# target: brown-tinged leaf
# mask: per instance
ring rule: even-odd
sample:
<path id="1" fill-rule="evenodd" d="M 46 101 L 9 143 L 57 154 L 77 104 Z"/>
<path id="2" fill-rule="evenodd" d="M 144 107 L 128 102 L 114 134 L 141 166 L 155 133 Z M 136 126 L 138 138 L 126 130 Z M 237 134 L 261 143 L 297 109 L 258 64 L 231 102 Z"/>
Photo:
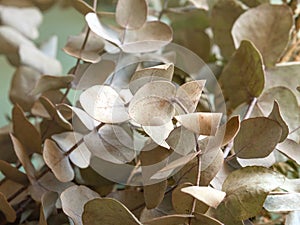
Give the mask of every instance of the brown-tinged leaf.
<path id="1" fill-rule="evenodd" d="M 48 225 L 47 220 L 49 217 L 56 209 L 55 205 L 58 198 L 59 197 L 57 193 L 53 192 L 46 192 L 42 197 L 41 202 L 40 215 L 39 224 L 42 225 Z"/>
<path id="2" fill-rule="evenodd" d="M 244 12 L 242 6 L 233 0 L 219 0 L 213 7 L 211 13 L 211 25 L 214 35 L 214 40 L 216 44 L 220 47 L 222 55 L 225 59 L 229 60 L 234 52 L 235 48 L 231 32 L 232 27 L 237 18 Z"/>
<path id="3" fill-rule="evenodd" d="M 218 208 L 217 207 L 223 200 L 226 194 L 226 193 L 210 187 L 202 186 L 189 186 L 181 189 L 181 191 L 188 194 L 207 205 L 214 208 Z"/>
<path id="4" fill-rule="evenodd" d="M 113 61 L 107 60 L 102 59 L 101 61 L 97 63 L 91 64 L 85 69 L 85 71 L 80 74 L 77 74 L 73 83 L 73 86 L 77 87 L 76 88 L 76 89 L 83 90 L 87 89 L 92 86 L 97 85 L 103 84 L 109 76 L 110 75 L 115 71 L 115 65 Z"/>
<path id="5" fill-rule="evenodd" d="M 240 117 L 238 116 L 234 116 L 228 120 L 227 123 L 219 127 L 219 129 L 218 129 L 215 137 L 221 140 L 221 145 L 224 146 L 228 144 L 231 140 L 233 140 L 238 133 L 240 129 Z"/>
<path id="6" fill-rule="evenodd" d="M 207 215 L 198 213 L 194 213 L 194 218 L 192 218 L 191 223 L 191 225 L 224 225 L 224 224 L 214 218 Z"/>
<path id="7" fill-rule="evenodd" d="M 143 222 L 144 225 L 167 225 L 165 224 L 172 225 L 178 225 L 185 224 L 190 218 L 194 218 L 193 217 L 192 215 L 183 215 L 177 214 L 179 215 L 174 214 L 176 215 L 170 215 L 164 216 L 150 220 L 150 221 Z"/>
<path id="8" fill-rule="evenodd" d="M 26 45 L 34 47 L 34 44 L 15 29 L 9 26 L 1 26 L 0 29 L 0 44 L 1 42 L 0 53 L 3 54 L 11 54 L 9 53 L 17 54 L 18 52 L 18 50 L 21 45 Z"/>
<path id="9" fill-rule="evenodd" d="M 253 97 L 258 97 L 262 92 L 264 88 L 264 73 L 261 55 L 260 54 L 253 44 L 249 41 L 242 41 L 240 46 L 234 54 L 229 62 L 225 67 L 219 79 L 227 105 L 231 109 L 235 108 L 242 103 L 246 102 L 250 102 Z M 246 66 L 240 66 L 242 65 L 248 65 Z"/>
<path id="10" fill-rule="evenodd" d="M 36 128 L 31 124 L 25 116 L 23 110 L 17 105 L 15 105 L 13 109 L 12 115 L 13 125 L 13 129 L 15 137 L 20 141 L 29 155 L 35 152 L 40 154 L 41 150 L 41 144 L 42 144 L 40 135 Z"/>
<path id="11" fill-rule="evenodd" d="M 268 194 L 270 192 L 278 187 L 284 183 L 285 177 L 281 175 L 263 167 L 258 167 L 254 166 L 252 167 L 245 167 L 235 171 L 230 174 L 225 181 L 223 185 L 222 190 L 226 192 L 226 197 L 223 202 L 219 206 L 216 213 L 219 219 L 227 225 L 233 225 L 232 220 L 242 220 L 247 219 L 256 215 L 259 213 Z"/>
<path id="12" fill-rule="evenodd" d="M 268 68 L 274 65 L 283 53 L 289 41 L 290 36 L 290 32 L 293 25 L 293 21 L 292 12 L 287 5 L 279 5 L 263 4 L 259 6 L 251 9 L 250 9 L 239 17 L 235 22 L 232 28 L 232 34 L 235 46 L 237 48 L 239 47 L 243 40 L 250 40 L 255 45 L 262 55 L 264 63 Z M 272 25 L 276 23 L 276 26 Z"/>
<path id="13" fill-rule="evenodd" d="M 84 225 L 96 225 L 100 224 L 113 225 L 142 225 L 135 216 L 121 203 L 113 199 L 107 198 L 105 199 L 95 199 L 87 202 L 84 207 L 84 211 L 82 217 Z"/>
<path id="14" fill-rule="evenodd" d="M 138 216 L 139 211 L 140 212 L 139 208 L 143 208 L 141 207 L 144 203 L 144 197 L 143 193 L 137 190 L 132 190 L 128 189 L 128 190 L 117 191 L 110 193 L 107 197 L 115 199 L 123 204 L 136 216 Z"/>
<path id="15" fill-rule="evenodd" d="M 140 157 L 142 168 L 142 173 L 144 189 L 144 197 L 147 209 L 152 209 L 156 207 L 160 204 L 164 197 L 167 186 L 167 177 L 157 180 L 151 179 L 151 176 L 154 174 L 166 165 L 168 158 L 172 151 L 157 145 L 153 143 L 147 145 L 141 150 Z"/>
<path id="16" fill-rule="evenodd" d="M 56 76 L 45 75 L 41 76 L 37 83 L 35 87 L 30 94 L 35 95 L 51 90 L 55 90 L 63 88 L 67 88 L 70 84 L 73 81 L 74 77 L 73 75 L 60 76 Z"/>
<path id="17" fill-rule="evenodd" d="M 66 130 L 72 130 L 72 126 L 70 122 L 66 120 L 60 112 L 60 111 L 56 109 L 55 105 L 45 96 L 43 96 L 39 98 L 39 100 L 46 110 L 50 116 L 52 120 L 54 120 L 57 125 Z M 52 121 L 51 121 L 52 123 L 54 122 Z"/>
<path id="18" fill-rule="evenodd" d="M 17 217 L 15 210 L 14 210 L 7 200 L 4 194 L 0 192 L 0 211 L 2 211 L 3 212 L 5 216 L 7 221 L 11 223 L 15 222 L 15 221 Z"/>
<path id="19" fill-rule="evenodd" d="M 0 9 L 0 14 L 1 24 L 4 25 L 11 27 L 17 30 L 28 38 L 30 39 L 34 39 L 38 38 L 39 35 L 37 27 L 41 24 L 42 20 L 42 16 L 41 12 L 37 8 L 31 7 L 22 8 L 14 7 L 1 6 Z"/>
<path id="20" fill-rule="evenodd" d="M 1 127 L 0 130 L 0 147 L 1 145 L 0 152 L 0 159 L 9 163 L 14 163 L 17 161 L 17 157 L 13 148 L 13 145 L 10 136 L 11 131 L 12 133 L 12 126 L 10 125 L 6 125 L 8 126 Z"/>
<path id="21" fill-rule="evenodd" d="M 124 101 L 120 97 L 118 93 L 112 87 L 104 85 L 96 85 L 91 87 L 84 92 L 80 95 L 80 102 L 83 108 L 90 116 L 99 121 L 105 123 L 118 123 L 123 122 L 129 119 L 128 114 L 124 105 Z"/>
<path id="22" fill-rule="evenodd" d="M 74 172 L 72 167 L 67 156 L 56 144 L 55 142 L 49 139 L 46 139 L 44 145 L 43 153 L 43 157 L 45 162 L 49 167 L 52 171 L 56 177 L 56 178 L 62 182 L 67 182 L 73 180 L 74 176 Z"/>
<path id="23" fill-rule="evenodd" d="M 299 204 L 300 198 L 300 194 L 298 193 L 291 193 L 281 192 L 283 193 L 273 194 L 272 193 L 267 196 L 263 206 L 264 206 L 265 209 L 270 212 L 281 212 L 298 211 L 300 210 L 300 206 Z"/>
<path id="24" fill-rule="evenodd" d="M 27 177 L 24 173 L 20 171 L 15 167 L 6 162 L 7 161 L 0 160 L 0 170 L 6 178 L 11 180 L 15 182 L 25 186 L 28 185 L 29 182 Z"/>
<path id="25" fill-rule="evenodd" d="M 88 14 L 86 13 L 94 12 L 94 9 L 88 4 L 83 0 L 72 0 L 72 4 L 75 9 L 79 12 L 84 15 Z"/>
<path id="26" fill-rule="evenodd" d="M 257 115 L 261 115 L 266 116 L 271 112 L 274 102 L 277 101 L 279 105 L 281 115 L 283 119 L 289 127 L 289 131 L 292 131 L 298 127 L 300 123 L 300 115 L 299 106 L 296 97 L 291 90 L 285 87 L 274 87 L 266 90 L 258 100 L 256 109 L 254 111 L 261 113 Z M 300 129 L 288 135 L 288 138 L 297 141 L 295 142 L 300 142 Z"/>
<path id="27" fill-rule="evenodd" d="M 185 112 L 183 113 L 188 113 L 186 112 L 192 113 L 195 111 L 201 96 L 206 81 L 204 80 L 196 80 L 194 81 L 186 82 L 178 88 L 176 95 L 176 100 L 180 102 L 180 103 L 183 107 Z M 179 108 L 178 110 L 180 111 L 184 110 Z"/>
<path id="28" fill-rule="evenodd" d="M 105 44 L 103 39 L 97 35 L 92 32 L 90 32 L 85 45 L 83 49 L 82 48 L 84 42 L 86 38 L 86 34 L 82 33 L 76 36 L 69 36 L 69 37 L 65 46 L 63 49 L 66 53 L 74 57 L 82 60 L 86 62 L 95 63 L 99 62 L 101 59 L 100 53 L 104 50 L 104 46 Z"/>
<path id="29" fill-rule="evenodd" d="M 71 218 L 75 225 L 79 225 L 86 224 L 84 220 L 82 217 L 84 210 L 84 208 L 85 204 L 91 200 L 100 198 L 99 194 L 93 191 L 87 187 L 82 185 L 80 186 L 73 186 L 65 190 L 60 196 L 60 197 L 62 204 L 62 208 L 65 214 L 67 215 Z M 95 221 L 96 218 L 93 216 L 89 218 Z"/>
<path id="30" fill-rule="evenodd" d="M 87 148 L 84 143 L 78 144 L 83 137 L 84 136 L 80 134 L 75 132 L 64 132 L 64 133 L 53 135 L 52 138 L 58 145 L 63 151 L 67 153 L 71 148 L 74 149 L 68 156 L 72 163 L 81 168 L 86 168 L 89 166 L 91 154 L 89 150 Z M 74 146 L 76 146 L 75 150 Z"/>
<path id="31" fill-rule="evenodd" d="M 175 117 L 182 125 L 183 126 L 189 130 L 190 130 L 197 134 L 202 135 L 213 136 L 216 134 L 222 115 L 221 113 L 203 113 L 199 112 L 201 113 L 192 113 L 175 116 Z"/>
<path id="32" fill-rule="evenodd" d="M 180 190 L 183 188 L 194 186 L 190 183 L 182 183 L 175 188 L 172 193 L 172 204 L 176 212 L 182 214 L 191 214 L 192 205 L 193 205 L 194 198 L 188 194 L 185 193 Z M 196 204 L 195 212 L 200 213 L 204 213 L 208 210 L 209 206 L 200 201 L 198 201 L 197 199 Z"/>
<path id="33" fill-rule="evenodd" d="M 12 134 L 10 134 L 11 140 L 12 140 L 15 152 L 25 171 L 28 178 L 31 183 L 35 181 L 35 170 L 32 163 L 30 159 L 21 142 Z"/>
<path id="34" fill-rule="evenodd" d="M 55 59 L 48 56 L 41 51 L 35 47 L 27 45 L 22 44 L 19 48 L 19 56 L 20 64 L 23 65 L 31 67 L 43 74 L 55 75 L 63 73 L 62 72 L 62 67 L 59 61 Z"/>
<path id="35" fill-rule="evenodd" d="M 147 126 L 157 126 L 162 125 L 170 121 L 173 117 L 175 113 L 175 110 L 173 106 L 170 101 L 172 97 L 175 97 L 176 89 L 175 85 L 168 81 L 154 81 L 149 83 L 148 83 L 140 88 L 136 93 L 131 101 L 129 105 L 129 114 L 132 119 L 136 122 L 142 125 Z"/>
<path id="36" fill-rule="evenodd" d="M 179 169 L 192 160 L 200 153 L 198 152 L 194 153 L 194 152 L 179 158 L 173 161 L 172 161 L 167 165 L 152 176 L 151 179 L 162 179 L 170 176 L 175 170 Z"/>
<path id="37" fill-rule="evenodd" d="M 171 81 L 173 76 L 174 70 L 174 64 L 172 63 L 167 63 L 169 64 L 165 64 L 152 67 L 145 68 L 137 71 L 132 75 L 129 85 L 130 91 L 134 94 L 144 85 L 150 82 L 158 80 L 162 80 Z"/>
<path id="38" fill-rule="evenodd" d="M 116 9 L 116 20 L 119 25 L 125 29 L 138 29 L 142 27 L 146 21 L 147 17 L 147 2 L 144 0 L 118 0 L 117 6 Z"/>
<path id="39" fill-rule="evenodd" d="M 115 125 L 110 125 L 106 125 L 101 127 L 98 131 L 94 130 L 89 134 L 84 137 L 84 141 L 87 147 L 91 152 L 95 156 L 104 160 L 117 164 L 121 164 L 129 162 L 133 160 L 136 154 L 133 143 L 132 137 L 121 126 Z"/>
<path id="40" fill-rule="evenodd" d="M 173 33 L 171 28 L 166 24 L 162 22 L 158 21 L 152 21 L 144 24 L 140 29 L 136 30 L 128 30 L 124 40 L 124 44 L 120 46 L 123 51 L 128 53 L 149 52 L 153 51 L 158 50 L 166 45 L 172 41 L 172 35 Z"/>
<path id="41" fill-rule="evenodd" d="M 285 155 L 293 160 L 298 164 L 300 164 L 300 144 L 296 143 L 295 141 L 290 139 L 286 139 L 286 140 L 280 143 L 276 146 L 276 149 Z"/>
<path id="42" fill-rule="evenodd" d="M 31 92 L 34 88 L 39 79 L 40 79 L 41 75 L 38 71 L 29 67 L 23 66 L 19 66 L 16 70 L 13 76 L 10 89 L 9 96 L 11 102 L 15 104 L 19 104 L 23 109 L 24 111 L 29 112 L 34 103 L 38 98 L 38 96 L 32 94 Z"/>
<path id="43" fill-rule="evenodd" d="M 287 125 L 283 119 L 281 115 L 279 105 L 277 101 L 274 101 L 273 109 L 268 117 L 269 118 L 278 122 L 282 129 L 282 132 L 281 137 L 279 142 L 283 142 L 287 137 L 289 133 L 289 129 Z"/>
<path id="44" fill-rule="evenodd" d="M 268 156 L 275 148 L 277 144 L 280 140 L 282 132 L 281 126 L 275 121 L 265 117 L 255 117 L 257 118 L 252 118 L 242 121 L 240 130 L 234 140 L 234 148 L 236 155 L 240 158 L 260 158 Z"/>

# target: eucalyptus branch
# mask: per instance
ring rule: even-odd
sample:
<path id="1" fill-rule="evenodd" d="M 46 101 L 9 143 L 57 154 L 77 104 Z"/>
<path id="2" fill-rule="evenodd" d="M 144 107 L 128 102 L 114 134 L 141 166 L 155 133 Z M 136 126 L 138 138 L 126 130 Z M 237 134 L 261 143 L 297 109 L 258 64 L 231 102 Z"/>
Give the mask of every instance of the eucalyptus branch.
<path id="1" fill-rule="evenodd" d="M 165 13 L 168 6 L 168 0 L 164 0 L 164 4 L 162 9 L 158 17 L 159 22 L 160 21 L 164 13 Z"/>

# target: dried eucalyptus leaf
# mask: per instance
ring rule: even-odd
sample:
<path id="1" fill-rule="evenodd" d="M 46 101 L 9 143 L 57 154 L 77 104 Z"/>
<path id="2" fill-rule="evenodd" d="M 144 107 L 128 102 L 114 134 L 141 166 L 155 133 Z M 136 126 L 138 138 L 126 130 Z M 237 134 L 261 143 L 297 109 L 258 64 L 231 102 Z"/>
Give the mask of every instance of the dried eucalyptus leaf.
<path id="1" fill-rule="evenodd" d="M 69 216 L 71 218 L 75 225 L 79 225 L 86 224 L 84 218 L 82 219 L 85 204 L 91 200 L 100 198 L 99 194 L 93 191 L 87 187 L 85 186 L 72 186 L 64 191 L 60 196 L 60 197 L 62 204 L 62 208 L 65 214 Z M 95 219 L 94 215 L 89 219 L 95 220 Z"/>
<path id="2" fill-rule="evenodd" d="M 268 156 L 275 148 L 277 144 L 280 140 L 282 132 L 281 126 L 276 121 L 269 119 L 265 117 L 255 117 L 257 118 L 252 118 L 242 121 L 240 130 L 234 140 L 234 148 L 236 155 L 240 158 L 260 158 Z"/>
<path id="3" fill-rule="evenodd" d="M 28 178 L 27 177 L 24 173 L 20 171 L 15 167 L 14 167 L 5 161 L 1 160 L 0 161 L 0 170 L 6 178 L 11 180 L 15 182 L 25 186 L 29 184 Z"/>
<path id="4" fill-rule="evenodd" d="M 82 0 L 72 0 L 72 4 L 75 9 L 79 12 L 84 15 L 88 14 L 86 13 L 94 12 L 94 9 L 88 4 L 84 1 Z"/>
<path id="5" fill-rule="evenodd" d="M 200 9 L 209 10 L 209 8 L 208 1 L 206 0 L 189 0 L 194 6 Z"/>
<path id="6" fill-rule="evenodd" d="M 28 155 L 29 154 L 30 155 L 35 152 L 35 153 L 39 153 L 41 152 L 41 148 L 42 142 L 40 134 L 34 125 L 33 126 L 25 116 L 23 110 L 17 105 L 15 105 L 13 109 L 12 116 L 13 116 L 12 121 L 13 119 L 13 129 L 15 137 L 21 142 L 25 149 Z"/>
<path id="7" fill-rule="evenodd" d="M 194 198 L 188 194 L 185 193 L 181 191 L 181 189 L 194 186 L 190 183 L 182 183 L 177 186 L 172 193 L 172 204 L 176 212 L 182 214 L 191 214 L 192 205 L 193 205 Z M 196 205 L 195 212 L 200 213 L 205 213 L 208 209 L 210 207 L 206 204 L 202 202 L 197 200 L 196 203 Z"/>
<path id="8" fill-rule="evenodd" d="M 31 183 L 34 183 L 35 179 L 35 174 L 36 172 L 32 163 L 23 146 L 19 140 L 12 134 L 10 134 L 11 140 L 12 140 L 15 152 L 25 171 L 28 178 Z"/>
<path id="9" fill-rule="evenodd" d="M 175 116 L 175 117 L 184 127 L 193 132 L 200 135 L 214 136 L 216 134 L 222 115 L 221 113 L 188 113 L 190 114 L 186 114 Z"/>
<path id="10" fill-rule="evenodd" d="M 249 41 L 243 40 L 240 46 L 234 54 L 229 62 L 225 67 L 219 79 L 224 96 L 228 106 L 231 110 L 235 108 L 242 103 L 246 102 L 250 102 L 253 97 L 258 97 L 262 92 L 264 88 L 264 73 L 261 55 L 260 54 L 253 44 Z M 244 64 L 248 67 L 240 66 Z"/>
<path id="11" fill-rule="evenodd" d="M 169 100 L 175 95 L 176 91 L 176 87 L 171 82 L 167 81 L 154 81 L 149 83 L 148 83 L 140 88 L 136 93 L 131 101 L 129 105 L 129 114 L 132 119 L 136 122 L 142 125 L 147 126 L 159 126 L 164 124 L 170 121 L 173 117 L 175 113 L 175 109 Z"/>
<path id="12" fill-rule="evenodd" d="M 14 163 L 17 161 L 17 157 L 13 148 L 13 144 L 10 137 L 10 133 L 12 132 L 12 127 L 9 125 L 5 126 L 0 128 L 0 147 L 1 145 L 0 152 L 0 159 L 9 163 Z"/>
<path id="13" fill-rule="evenodd" d="M 31 108 L 36 100 L 38 99 L 38 96 L 32 94 L 32 91 L 37 83 L 41 76 L 41 73 L 36 70 L 26 66 L 21 66 L 16 69 L 16 70 L 13 76 L 10 89 L 9 96 L 11 102 L 15 104 L 19 104 L 23 109 L 23 110 L 27 112 L 31 110 Z"/>
<path id="14" fill-rule="evenodd" d="M 300 164 L 300 144 L 299 144 L 293 140 L 289 139 L 286 139 L 286 140 L 280 143 L 276 146 L 276 149 L 285 155 L 293 160 L 295 160 L 296 163 Z"/>
<path id="15" fill-rule="evenodd" d="M 272 212 L 281 212 L 298 211 L 300 210 L 300 206 L 299 204 L 300 198 L 300 194 L 298 193 L 280 193 L 278 194 L 272 194 L 268 195 L 264 203 L 264 207 L 267 211 Z"/>
<path id="16" fill-rule="evenodd" d="M 286 217 L 285 225 L 298 225 L 300 222 L 300 211 L 293 211 L 289 213 Z"/>
<path id="17" fill-rule="evenodd" d="M 117 6 L 116 9 L 116 20 L 119 25 L 125 29 L 138 29 L 142 27 L 146 21 L 147 17 L 147 2 L 144 0 L 118 0 Z"/>
<path id="18" fill-rule="evenodd" d="M 219 0 L 213 7 L 211 13 L 211 25 L 214 35 L 214 40 L 221 50 L 222 55 L 225 59 L 229 60 L 234 52 L 235 48 L 231 32 L 232 27 L 237 18 L 244 12 L 242 6 L 233 0 Z"/>
<path id="19" fill-rule="evenodd" d="M 74 172 L 68 158 L 62 150 L 57 146 L 55 142 L 49 139 L 46 139 L 43 150 L 43 157 L 45 162 L 49 167 L 52 171 L 56 177 L 56 178 L 62 182 L 68 182 L 74 179 Z"/>
<path id="20" fill-rule="evenodd" d="M 170 134 L 166 141 L 167 143 L 171 148 L 172 149 L 179 154 L 184 155 L 186 155 L 194 151 L 195 147 L 196 147 L 195 136 L 193 132 L 189 130 L 182 126 L 175 128 Z"/>
<path id="21" fill-rule="evenodd" d="M 292 131 L 298 127 L 300 123 L 300 115 L 299 106 L 296 97 L 291 90 L 285 87 L 275 87 L 270 89 L 264 91 L 264 92 L 257 102 L 257 106 L 255 111 L 262 112 L 263 116 L 267 115 L 271 112 L 274 102 L 277 101 L 279 105 L 281 115 L 283 119 L 289 127 L 289 131 Z M 294 140 L 299 143 L 300 139 L 300 130 L 299 130 L 289 134 L 288 138 Z"/>
<path id="22" fill-rule="evenodd" d="M 15 221 L 17 217 L 15 210 L 14 210 L 7 200 L 4 194 L 0 192 L 0 211 L 2 211 L 3 212 L 5 216 L 7 221 L 11 223 L 15 222 Z"/>
<path id="23" fill-rule="evenodd" d="M 276 161 L 275 152 L 270 153 L 267 157 L 259 158 L 248 158 L 244 159 L 240 158 L 237 157 L 236 159 L 239 164 L 243 167 L 250 166 L 260 166 L 268 168 L 272 166 L 272 165 L 276 163 Z"/>
<path id="24" fill-rule="evenodd" d="M 113 199 L 107 198 L 105 199 L 95 199 L 87 202 L 84 207 L 84 211 L 82 217 L 84 225 L 95 225 L 99 224 L 114 225 L 142 225 L 135 216 L 121 203 Z"/>
<path id="25" fill-rule="evenodd" d="M 283 184 L 285 179 L 283 175 L 281 175 L 263 167 L 258 167 L 254 166 L 252 167 L 248 167 L 242 168 L 233 172 L 228 176 L 223 185 L 222 190 L 226 192 L 226 197 L 222 203 L 218 207 L 216 212 L 219 219 L 226 224 L 233 225 L 232 221 L 242 220 L 247 219 L 256 215 L 259 213 L 268 194 L 270 192 L 278 187 Z"/>
<path id="26" fill-rule="evenodd" d="M 108 41 L 113 43 L 118 46 L 122 45 L 121 44 L 121 42 L 119 39 L 119 33 L 116 31 L 104 25 L 100 20 L 100 19 L 96 13 L 87 13 L 85 17 L 87 23 L 90 29 L 96 34 Z"/>
<path id="27" fill-rule="evenodd" d="M 268 3 L 271 1 L 269 0 L 241 0 L 241 2 L 242 2 L 248 6 L 251 7 L 255 7 L 260 5 L 261 4 Z"/>
<path id="28" fill-rule="evenodd" d="M 243 40 L 250 40 L 255 45 L 262 55 L 264 63 L 268 68 L 274 65 L 280 57 L 285 49 L 289 41 L 290 36 L 290 32 L 293 25 L 293 18 L 292 13 L 290 9 L 287 5 L 279 5 L 263 4 L 255 8 L 250 9 L 239 17 L 234 24 L 232 28 L 232 34 L 235 46 L 237 48 L 239 47 Z M 276 22 L 276 26 L 272 25 Z M 270 33 L 272 35 L 270 38 Z"/>
<path id="29" fill-rule="evenodd" d="M 39 34 L 37 29 L 42 22 L 42 16 L 41 11 L 34 7 L 19 8 L 17 7 L 12 7 L 0 6 L 0 16 L 1 24 L 12 27 L 20 32 L 30 39 L 34 39 L 38 38 Z"/>
<path id="30" fill-rule="evenodd" d="M 118 93 L 112 87 L 104 85 L 96 85 L 91 87 L 85 91 L 80 95 L 80 102 L 83 108 L 90 116 L 99 121 L 105 123 L 118 123 L 123 122 L 129 119 L 128 114 L 124 105 L 124 101 L 120 97 Z"/>
<path id="31" fill-rule="evenodd" d="M 133 74 L 130 81 L 129 86 L 130 91 L 134 94 L 144 85 L 150 82 L 158 80 L 162 80 L 171 81 L 173 76 L 174 70 L 174 64 L 170 63 L 168 64 L 160 65 L 152 67 L 145 68 L 137 71 Z"/>
<path id="32" fill-rule="evenodd" d="M 35 87 L 30 94 L 35 95 L 51 90 L 55 90 L 69 87 L 70 83 L 73 81 L 74 77 L 73 75 L 60 76 L 56 76 L 44 75 L 42 76 L 41 76 L 37 83 Z"/>
<path id="33" fill-rule="evenodd" d="M 166 166 L 160 170 L 151 177 L 151 179 L 162 179 L 167 177 L 171 174 L 177 169 L 184 166 L 186 164 L 195 158 L 200 153 L 198 152 L 194 153 L 191 153 L 187 155 L 177 159 L 171 162 Z"/>
<path id="34" fill-rule="evenodd" d="M 298 102 L 300 102 L 300 96 L 298 91 L 297 90 L 297 86 L 299 86 L 300 75 L 299 73 L 300 67 L 300 63 L 298 62 L 290 62 L 286 63 L 282 63 L 278 64 L 274 67 L 266 70 L 266 77 L 265 88 L 266 90 L 274 87 L 281 86 L 285 87 L 289 89 L 294 93 L 297 98 Z"/>
<path id="35" fill-rule="evenodd" d="M 51 37 L 42 42 L 40 46 L 39 47 L 41 51 L 45 54 L 50 57 L 55 58 L 57 57 L 58 41 L 58 37 L 56 35 L 52 35 Z"/>
<path id="36" fill-rule="evenodd" d="M 91 154 L 89 150 L 87 148 L 84 143 L 78 144 L 77 144 L 83 137 L 84 136 L 80 134 L 75 132 L 64 132 L 64 133 L 53 135 L 52 138 L 58 145 L 63 151 L 67 153 L 72 147 L 74 149 L 70 154 L 68 155 L 71 162 L 80 168 L 86 168 L 89 166 Z M 76 146 L 75 150 L 74 147 L 74 146 Z"/>
<path id="37" fill-rule="evenodd" d="M 19 46 L 26 45 L 33 47 L 34 47 L 34 44 L 20 33 L 14 29 L 8 26 L 1 26 L 0 29 L 0 44 L 1 42 L 0 53 L 3 54 L 8 54 L 12 53 L 14 54 L 18 53 Z"/>
<path id="38" fill-rule="evenodd" d="M 178 225 L 185 224 L 189 219 L 193 217 L 192 215 L 183 215 L 177 214 L 179 215 L 174 214 L 176 215 L 170 215 L 164 216 L 150 220 L 150 221 L 143 222 L 144 225 L 164 225 L 168 224 L 169 225 Z"/>
<path id="39" fill-rule="evenodd" d="M 58 198 L 59 197 L 57 193 L 53 192 L 46 192 L 42 197 L 41 202 L 40 215 L 39 224 L 42 225 L 48 225 L 47 220 L 49 218 L 53 211 L 57 210 L 56 209 L 55 205 Z"/>
<path id="40" fill-rule="evenodd" d="M 225 197 L 226 193 L 210 187 L 200 186 L 189 186 L 181 189 L 181 191 L 188 194 L 207 205 L 214 208 L 218 208 L 216 207 L 222 202 Z"/>
<path id="41" fill-rule="evenodd" d="M 277 121 L 281 127 L 282 128 L 282 132 L 281 137 L 279 142 L 280 142 L 284 141 L 287 137 L 289 133 L 289 129 L 287 125 L 283 119 L 281 115 L 279 105 L 277 101 L 274 101 L 274 105 L 272 111 L 268 117 L 273 120 Z"/>
<path id="42" fill-rule="evenodd" d="M 125 52 L 130 53 L 149 52 L 153 51 L 158 50 L 172 41 L 172 29 L 166 24 L 159 21 L 152 21 L 144 24 L 140 29 L 136 30 L 130 30 L 126 31 L 126 35 L 123 44 L 119 47 Z"/>
<path id="43" fill-rule="evenodd" d="M 82 60 L 86 62 L 95 63 L 99 62 L 101 59 L 100 53 L 104 50 L 104 46 L 105 44 L 103 39 L 97 35 L 92 32 L 90 32 L 85 45 L 83 49 L 82 48 L 84 42 L 86 38 L 86 34 L 82 33 L 77 36 L 71 36 L 69 37 L 65 46 L 63 49 L 66 53 L 74 57 Z"/>
<path id="44" fill-rule="evenodd" d="M 224 135 L 223 137 L 222 146 L 226 145 L 227 144 L 232 140 L 235 138 L 238 133 L 240 129 L 240 117 L 238 116 L 234 116 L 228 120 L 226 124 L 222 125 L 217 132 Z M 218 136 L 218 134 L 215 135 Z M 224 131 L 225 129 L 225 133 Z"/>
<path id="45" fill-rule="evenodd" d="M 194 81 L 186 82 L 178 88 L 176 95 L 176 100 L 180 102 L 184 107 L 185 111 L 192 113 L 195 111 L 199 101 L 204 87 L 206 82 L 205 80 L 196 80 Z M 182 109 L 179 109 L 179 111 L 182 111 Z"/>
<path id="46" fill-rule="evenodd" d="M 116 67 L 114 62 L 109 60 L 101 60 L 100 62 L 92 64 L 89 65 L 82 74 L 77 74 L 72 85 L 76 87 L 76 89 L 82 90 L 87 89 L 92 86 L 97 85 L 103 84 L 111 74 L 115 71 L 115 67 Z"/>

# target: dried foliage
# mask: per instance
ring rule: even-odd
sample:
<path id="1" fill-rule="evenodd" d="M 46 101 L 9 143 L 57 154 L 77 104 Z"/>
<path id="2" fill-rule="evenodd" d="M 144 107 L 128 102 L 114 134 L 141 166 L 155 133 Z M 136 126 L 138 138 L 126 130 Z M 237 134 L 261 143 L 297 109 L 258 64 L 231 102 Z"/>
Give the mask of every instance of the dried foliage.
<path id="1" fill-rule="evenodd" d="M 191 0 L 187 1 L 149 0 L 87 1 L 79 0 L 61 1 L 60 7 L 72 7 L 81 14 L 86 26 L 80 34 L 70 34 L 62 51 L 78 60 L 68 74 L 63 74 L 61 64 L 55 57 L 57 46 L 55 38 L 40 46 L 36 42 L 39 26 L 42 22 L 43 11 L 59 3 L 55 0 L 0 0 L 0 51 L 16 69 L 11 82 L 9 97 L 14 106 L 8 125 L 0 129 L 0 170 L 4 177 L 0 182 L 0 224 L 49 225 L 67 224 L 84 225 L 102 224 L 109 225 L 222 225 L 276 224 L 299 225 L 300 179 L 299 175 L 300 153 L 300 66 L 298 62 L 299 38 L 299 11 L 294 0 L 273 6 L 268 0 Z M 114 12 L 101 11 L 102 4 L 113 9 Z M 170 44 L 172 40 L 186 48 Z M 181 54 L 175 49 L 181 49 Z"/>

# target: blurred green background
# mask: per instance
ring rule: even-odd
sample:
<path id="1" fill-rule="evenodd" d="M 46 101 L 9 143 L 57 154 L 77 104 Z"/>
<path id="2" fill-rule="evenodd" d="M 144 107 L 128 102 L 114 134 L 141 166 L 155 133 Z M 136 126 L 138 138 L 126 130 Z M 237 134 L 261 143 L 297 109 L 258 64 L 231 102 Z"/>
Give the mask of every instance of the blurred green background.
<path id="1" fill-rule="evenodd" d="M 56 6 L 43 13 L 44 15 L 43 22 L 39 29 L 40 33 L 40 37 L 36 41 L 38 44 L 54 35 L 58 36 L 58 51 L 57 58 L 61 63 L 63 67 L 63 72 L 67 73 L 69 69 L 75 65 L 75 59 L 65 54 L 62 50 L 64 46 L 69 35 L 75 35 L 81 32 L 84 25 L 84 20 L 83 16 L 76 11 L 71 7 L 64 9 Z M 11 112 L 12 106 L 9 100 L 9 94 L 10 84 L 15 68 L 9 65 L 4 56 L 0 54 L 0 127 L 8 123 L 6 117 L 10 116 Z"/>

